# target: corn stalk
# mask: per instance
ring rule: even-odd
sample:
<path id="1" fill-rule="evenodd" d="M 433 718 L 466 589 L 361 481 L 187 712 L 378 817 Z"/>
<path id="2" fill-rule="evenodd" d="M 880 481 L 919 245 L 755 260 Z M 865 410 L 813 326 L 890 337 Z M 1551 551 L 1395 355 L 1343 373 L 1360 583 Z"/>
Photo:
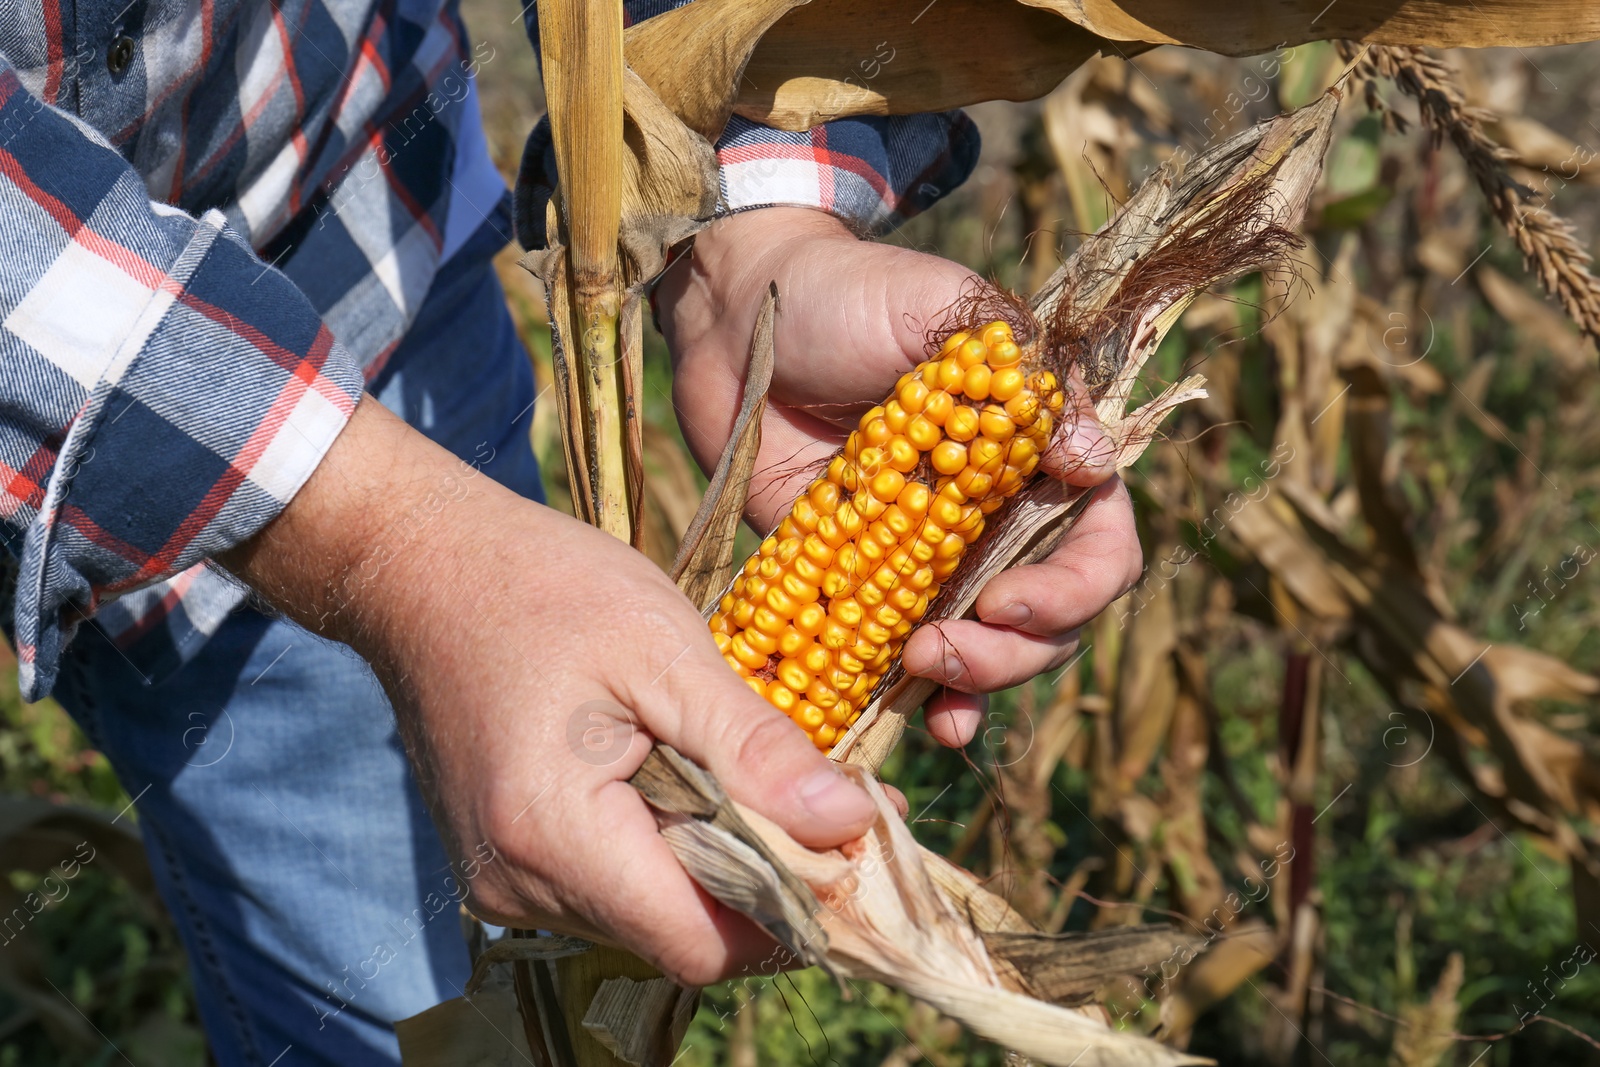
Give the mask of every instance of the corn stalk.
<path id="1" fill-rule="evenodd" d="M 625 317 L 618 244 L 622 220 L 624 180 L 623 21 L 621 1 L 547 0 L 540 5 L 541 48 L 550 121 L 560 183 L 557 241 L 567 249 L 564 271 L 568 297 L 564 320 L 556 327 L 562 350 L 557 360 L 558 401 L 562 406 L 563 445 L 578 513 L 585 520 L 629 543 L 635 541 L 635 493 L 631 491 L 630 460 L 643 452 L 636 405 L 625 404 L 624 339 L 620 328 Z"/>

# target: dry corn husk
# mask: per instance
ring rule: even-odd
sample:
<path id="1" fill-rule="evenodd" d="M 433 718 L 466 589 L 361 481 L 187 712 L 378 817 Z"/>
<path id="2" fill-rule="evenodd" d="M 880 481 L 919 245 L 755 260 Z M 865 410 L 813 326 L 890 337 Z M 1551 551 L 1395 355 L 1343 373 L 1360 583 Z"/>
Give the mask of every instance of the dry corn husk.
<path id="1" fill-rule="evenodd" d="M 822 964 L 842 979 L 864 979 L 891 984 L 959 1021 L 971 1031 L 1038 1062 L 1055 1065 L 1151 1067 L 1210 1062 L 1127 1033 L 1115 1031 L 1087 1015 L 1038 1000 L 1008 985 L 979 932 L 934 879 L 924 853 L 873 775 L 853 766 L 846 772 L 867 790 L 878 806 L 878 816 L 868 833 L 845 849 L 819 853 L 799 845 L 775 824 L 736 804 L 731 805 L 779 861 L 814 893 L 816 923 L 826 944 Z M 776 872 L 759 871 L 745 844 L 707 822 L 687 819 L 669 821 L 662 832 L 693 877 L 713 893 L 734 874 L 745 886 L 766 890 L 750 910 L 759 913 L 787 910 Z M 796 954 L 815 955 L 815 939 L 785 945 Z"/>

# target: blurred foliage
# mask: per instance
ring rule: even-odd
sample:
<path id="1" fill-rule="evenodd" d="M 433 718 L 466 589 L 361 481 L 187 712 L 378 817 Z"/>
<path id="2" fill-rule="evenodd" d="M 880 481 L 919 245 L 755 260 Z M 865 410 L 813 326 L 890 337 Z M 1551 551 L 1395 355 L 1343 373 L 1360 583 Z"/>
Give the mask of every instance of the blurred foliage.
<path id="1" fill-rule="evenodd" d="M 184 1067 L 206 1063 L 205 1045 L 195 1011 L 186 960 L 157 900 L 134 888 L 99 855 L 67 877 L 46 882 L 75 852 L 70 845 L 44 870 L 3 870 L 9 886 L 0 888 L 0 899 L 8 902 L 0 939 L 0 1067 L 70 1064 L 90 1067 L 126 1061 Z M 81 733 L 54 701 L 25 706 L 18 698 L 13 663 L 0 672 L 0 819 L 8 835 L 14 828 L 8 818 L 21 796 L 96 808 L 114 818 L 132 804 L 104 756 L 88 748 Z M 25 902 L 30 894 L 50 901 L 35 915 Z"/>
<path id="2" fill-rule="evenodd" d="M 1600 377 L 1593 352 L 1541 297 L 1454 156 L 1369 114 L 1357 98 L 1346 107 L 1295 295 L 1343 332 L 1326 344 L 1283 308 L 1281 279 L 1252 278 L 1193 307 L 1155 361 L 1166 381 L 1196 369 L 1211 376 L 1214 398 L 1183 413 L 1129 476 L 1151 572 L 1181 548 L 1196 556 L 1086 628 L 1084 652 L 1061 671 L 994 698 L 978 740 L 965 753 L 942 749 L 915 727 L 883 773 L 907 794 L 918 838 L 977 872 L 1047 928 L 1078 929 L 1162 918 L 1196 924 L 1229 891 L 1254 897 L 1161 999 L 1186 998 L 1198 1015 L 1169 1035 L 1231 1066 L 1600 1064 L 1600 1048 L 1553 1024 L 1520 1021 L 1537 1012 L 1600 1036 L 1600 965 L 1573 962 L 1600 940 L 1597 910 L 1576 908 L 1571 843 L 1595 841 L 1593 794 L 1542 822 L 1478 788 L 1501 772 L 1493 749 L 1468 741 L 1471 725 L 1437 713 L 1451 698 L 1421 691 L 1362 628 L 1332 625 L 1295 601 L 1232 524 L 1207 518 L 1272 457 L 1293 406 L 1305 403 L 1302 444 L 1321 464 L 1309 486 L 1354 553 L 1376 553 L 1384 543 L 1355 482 L 1363 469 L 1380 470 L 1428 594 L 1445 621 L 1485 642 L 1534 648 L 1586 675 L 1600 674 L 1600 568 L 1573 559 L 1600 549 Z M 1312 97 L 1342 66 L 1330 47 L 1233 60 L 1173 49 L 1093 62 L 1042 104 L 975 107 L 986 149 L 972 182 L 890 240 L 964 262 L 1011 287 L 1028 291 L 1160 161 Z M 76 1028 L 0 989 L 0 1067 L 16 1065 L 203 1062 L 187 977 L 171 933 L 118 877 L 90 866 L 31 926 L 49 980 L 91 1026 Z M 711 988 L 681 1054 L 683 1064 L 998 1064 L 1003 1057 L 894 991 L 802 973 Z M 1593 46 L 1453 56 L 1469 98 L 1582 145 L 1600 108 Z M 0 790 L 121 812 L 129 799 L 54 704 L 27 707 L 0 697 Z M 474 0 L 467 18 L 497 49 L 480 82 L 494 156 L 509 172 L 539 106 L 520 33 L 504 0 Z M 668 360 L 653 333 L 647 369 L 654 556 L 666 558 L 702 484 L 673 427 Z M 1517 712 L 1581 754 L 1570 779 L 1596 788 L 1596 701 L 1532 699 Z M 1600 231 L 1595 173 L 1549 166 L 1525 152 L 1519 172 L 1589 239 Z M 1360 366 L 1377 367 L 1389 433 L 1376 460 L 1355 455 L 1353 386 Z M 502 273 L 517 318 L 547 384 L 549 344 L 538 293 L 505 253 Z M 1244 945 L 1259 927 L 1273 947 L 1262 956 L 1197 990 L 1203 961 Z M 1310 844 L 1291 870 L 1315 870 L 1310 885 L 1260 875 L 1259 863 L 1292 840 Z M 566 500 L 552 422 L 542 413 L 534 431 L 555 506 Z M 1156 1026 L 1162 1006 L 1112 989 L 1127 1026 Z M 1313 396 L 1300 374 L 1319 343 L 1326 364 Z M 16 872 L 10 886 L 27 893 L 39 875 Z M 1285 695 L 1308 677 L 1312 694 L 1298 704 Z M 1428 1004 L 1459 953 L 1462 971 Z M 1313 741 L 1288 752 L 1286 727 Z M 1130 663 L 1150 673 L 1130 694 Z M 1427 1053 L 1426 1028 L 1447 1027 Z"/>

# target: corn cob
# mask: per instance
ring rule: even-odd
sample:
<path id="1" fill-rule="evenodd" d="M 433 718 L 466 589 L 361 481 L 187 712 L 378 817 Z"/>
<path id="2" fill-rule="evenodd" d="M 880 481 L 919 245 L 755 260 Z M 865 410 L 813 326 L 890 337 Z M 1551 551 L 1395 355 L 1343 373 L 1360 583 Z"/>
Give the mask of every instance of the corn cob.
<path id="1" fill-rule="evenodd" d="M 763 697 L 804 729 L 818 748 L 827 751 L 855 720 L 915 626 L 982 532 L 986 521 L 1034 472 L 1066 400 L 1055 375 L 1047 370 L 1032 370 L 1008 323 L 996 321 L 977 330 L 952 334 L 934 356 L 900 378 L 892 395 L 863 416 L 844 447 L 742 569 L 710 620 L 713 637 L 728 663 Z"/>

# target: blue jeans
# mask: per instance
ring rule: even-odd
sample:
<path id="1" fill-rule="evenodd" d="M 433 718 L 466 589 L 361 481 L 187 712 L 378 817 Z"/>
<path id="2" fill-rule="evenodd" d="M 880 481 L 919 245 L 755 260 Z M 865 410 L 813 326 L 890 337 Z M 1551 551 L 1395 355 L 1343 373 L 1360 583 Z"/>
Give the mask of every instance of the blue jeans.
<path id="1" fill-rule="evenodd" d="M 467 885 L 450 864 L 411 775 L 387 699 L 367 665 L 347 647 L 316 636 L 292 623 L 244 608 L 177 674 L 148 687 L 100 632 L 86 625 L 69 648 L 55 695 L 110 761 L 135 804 L 157 883 L 188 952 L 201 1016 L 217 1060 L 224 1066 L 399 1064 L 392 1023 L 460 993 L 470 969 L 458 911 Z M 535 387 L 527 354 L 517 337 L 489 258 L 505 240 L 486 227 L 441 271 L 414 326 L 372 388 L 389 407 L 441 445 L 522 495 L 543 499 L 529 438 Z"/>

